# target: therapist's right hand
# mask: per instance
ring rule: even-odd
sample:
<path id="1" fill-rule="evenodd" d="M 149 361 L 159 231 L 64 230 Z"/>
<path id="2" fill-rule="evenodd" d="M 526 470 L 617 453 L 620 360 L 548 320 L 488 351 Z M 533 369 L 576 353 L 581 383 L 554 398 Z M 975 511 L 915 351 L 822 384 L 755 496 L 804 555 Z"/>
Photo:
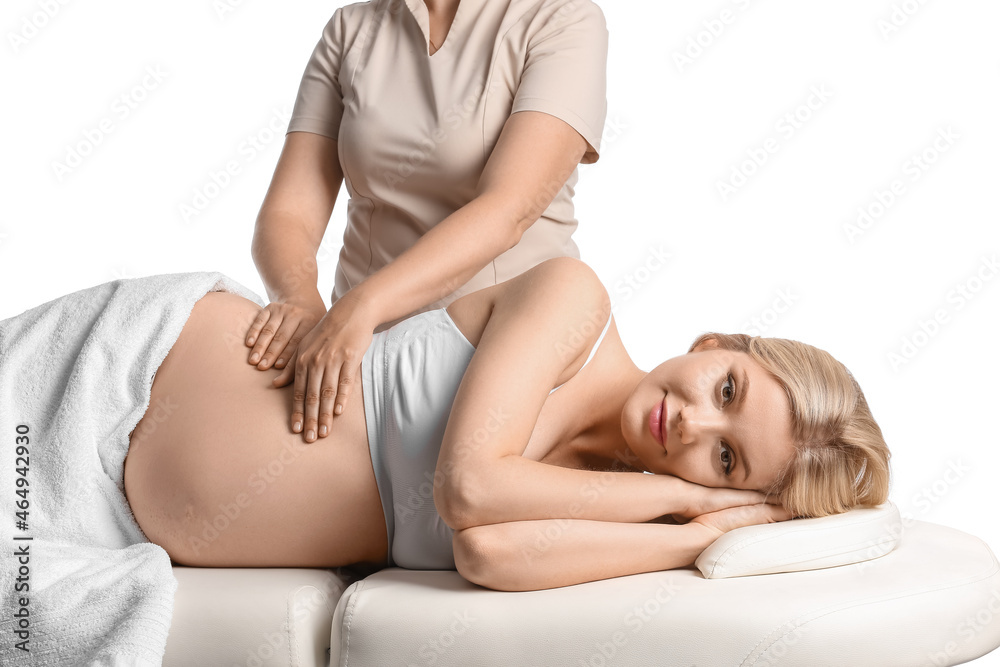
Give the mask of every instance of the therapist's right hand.
<path id="1" fill-rule="evenodd" d="M 261 310 L 247 332 L 245 343 L 248 347 L 252 347 L 248 355 L 248 363 L 256 365 L 259 370 L 266 370 L 270 368 L 283 369 L 292 358 L 301 340 L 327 314 L 324 306 L 308 305 L 292 302 L 271 302 Z"/>

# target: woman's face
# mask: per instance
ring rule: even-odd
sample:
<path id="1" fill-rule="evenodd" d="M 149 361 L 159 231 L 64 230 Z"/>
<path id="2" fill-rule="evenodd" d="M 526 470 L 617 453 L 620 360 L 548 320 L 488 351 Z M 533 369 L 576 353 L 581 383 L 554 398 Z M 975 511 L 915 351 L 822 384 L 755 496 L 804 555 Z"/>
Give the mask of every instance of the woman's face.
<path id="1" fill-rule="evenodd" d="M 622 414 L 622 431 L 631 448 L 651 473 L 674 475 L 703 486 L 763 490 L 776 479 L 781 469 L 794 455 L 790 404 L 781 384 L 746 353 L 718 349 L 712 340 L 708 345 L 660 364 L 640 382 L 627 401 Z M 652 427 L 661 405 L 665 442 L 660 442 Z"/>

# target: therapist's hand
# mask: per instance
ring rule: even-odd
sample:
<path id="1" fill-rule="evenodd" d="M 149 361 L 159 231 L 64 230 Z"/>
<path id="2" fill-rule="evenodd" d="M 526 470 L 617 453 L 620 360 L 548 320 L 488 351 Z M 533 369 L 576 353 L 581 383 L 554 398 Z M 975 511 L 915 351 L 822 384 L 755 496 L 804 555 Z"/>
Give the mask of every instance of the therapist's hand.
<path id="1" fill-rule="evenodd" d="M 288 302 L 272 302 L 262 308 L 246 334 L 245 343 L 248 347 L 252 347 L 248 355 L 248 362 L 257 366 L 258 370 L 279 369 L 286 368 L 302 339 L 327 312 L 321 300 L 315 304 Z"/>
<path id="2" fill-rule="evenodd" d="M 294 377 L 293 403 L 290 423 L 293 433 L 303 433 L 306 443 L 329 434 L 334 415 L 342 414 L 348 400 L 361 400 L 352 396 L 359 380 L 361 360 L 373 340 L 373 331 L 377 325 L 365 301 L 348 293 L 336 301 L 330 309 L 301 341 L 293 360 L 273 382 L 276 387 L 286 386 Z"/>

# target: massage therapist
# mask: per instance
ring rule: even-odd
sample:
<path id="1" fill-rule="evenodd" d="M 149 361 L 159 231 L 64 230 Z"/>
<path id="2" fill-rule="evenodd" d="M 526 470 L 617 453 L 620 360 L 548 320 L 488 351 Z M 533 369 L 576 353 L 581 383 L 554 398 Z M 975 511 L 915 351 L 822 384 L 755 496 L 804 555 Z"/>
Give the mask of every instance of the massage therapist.
<path id="1" fill-rule="evenodd" d="M 251 251 L 270 301 L 247 331 L 248 361 L 262 370 L 283 369 L 273 386 L 296 385 L 290 426 L 309 442 L 328 433 L 334 414 L 340 414 L 358 382 L 361 360 L 376 333 L 420 312 L 445 307 L 460 296 L 507 280 L 554 256 L 580 256 L 572 235 L 577 226 L 572 199 L 579 165 L 596 162 L 606 115 L 606 71 L 608 36 L 603 11 L 591 0 L 369 0 L 336 8 L 304 70 L 278 164 L 256 221 Z M 320 294 L 315 258 L 343 181 L 349 193 L 347 223 L 329 312 Z"/>

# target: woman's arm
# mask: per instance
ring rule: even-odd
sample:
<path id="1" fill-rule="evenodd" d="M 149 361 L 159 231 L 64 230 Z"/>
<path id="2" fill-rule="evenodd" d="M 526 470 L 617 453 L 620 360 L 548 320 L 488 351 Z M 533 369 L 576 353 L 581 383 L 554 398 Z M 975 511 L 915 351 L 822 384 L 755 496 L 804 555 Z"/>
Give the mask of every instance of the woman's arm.
<path id="1" fill-rule="evenodd" d="M 764 501 L 764 495 L 753 491 L 701 487 L 672 476 L 624 472 L 603 472 L 557 467 L 522 457 L 550 389 L 573 376 L 580 368 L 610 313 L 610 297 L 594 270 L 576 258 L 553 258 L 504 283 L 497 293 L 491 316 L 460 384 L 442 439 L 433 492 L 436 508 L 449 527 L 457 530 L 485 524 L 564 517 L 605 521 L 641 522 L 672 514 L 680 514 Z"/>
<path id="2" fill-rule="evenodd" d="M 465 486 L 460 492 L 454 484 L 460 477 L 453 465 L 439 461 L 434 492 L 436 508 L 448 526 L 456 530 L 511 521 L 553 519 L 563 517 L 610 522 L 654 522 L 663 524 L 676 523 L 674 516 L 689 518 L 726 508 L 764 503 L 765 495 L 756 491 L 701 486 L 671 475 L 581 470 L 546 464 L 513 453 L 487 464 L 477 463 L 476 476 L 465 475 Z"/>
<path id="3" fill-rule="evenodd" d="M 456 531 L 452 539 L 457 570 L 463 577 L 482 586 L 505 591 L 535 590 L 576 584 L 619 576 L 672 569 L 692 565 L 700 553 L 726 532 L 740 527 L 789 520 L 793 515 L 779 505 L 762 503 L 715 511 L 699 516 L 688 524 L 674 525 L 621 523 L 567 519 L 520 521 L 474 527 Z"/>
<path id="4" fill-rule="evenodd" d="M 457 570 L 466 580 L 493 589 L 507 591 L 539 590 L 640 573 L 659 571 L 688 566 L 718 537 L 718 533 L 700 524 L 668 525 L 641 523 L 623 523 L 569 519 L 550 519 L 512 522 L 467 528 L 454 533 L 453 546 Z"/>
<path id="5" fill-rule="evenodd" d="M 510 115 L 481 175 L 474 198 L 432 228 L 390 263 L 367 278 L 351 291 L 369 304 L 374 326 L 397 319 L 450 294 L 467 282 L 492 261 L 518 243 L 524 232 L 540 217 L 573 172 L 588 147 L 586 140 L 566 122 L 544 113 L 524 111 Z"/>

